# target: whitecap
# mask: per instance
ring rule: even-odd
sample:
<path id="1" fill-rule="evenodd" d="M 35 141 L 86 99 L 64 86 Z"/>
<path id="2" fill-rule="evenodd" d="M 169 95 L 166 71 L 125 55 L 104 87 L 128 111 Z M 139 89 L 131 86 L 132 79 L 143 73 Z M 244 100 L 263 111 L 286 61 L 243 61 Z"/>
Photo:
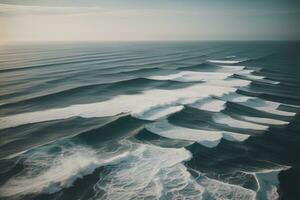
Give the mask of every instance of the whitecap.
<path id="1" fill-rule="evenodd" d="M 163 120 L 163 121 L 156 122 L 151 124 L 147 124 L 145 127 L 147 130 L 163 137 L 174 139 L 186 140 L 191 141 L 195 141 L 205 146 L 210 148 L 214 147 L 218 145 L 222 137 L 222 133 L 217 131 L 203 130 L 193 129 L 176 126 L 172 125 L 167 122 L 167 120 Z"/>
<path id="2" fill-rule="evenodd" d="M 232 60 L 208 60 L 208 62 L 220 64 L 236 64 L 242 61 Z"/>
<path id="3" fill-rule="evenodd" d="M 254 75 L 249 73 L 244 73 L 243 71 L 236 74 L 239 75 L 244 78 L 255 81 L 256 82 L 266 83 L 273 84 L 277 85 L 281 83 L 277 81 L 273 81 L 268 79 L 267 80 L 265 76 Z"/>
<path id="4" fill-rule="evenodd" d="M 208 111 L 215 112 L 219 112 L 225 108 L 225 106 L 226 102 L 221 100 L 208 98 L 209 99 L 205 99 L 202 101 L 197 102 L 193 104 L 189 105 L 190 106 L 197 109 Z"/>
<path id="5" fill-rule="evenodd" d="M 237 71 L 245 71 L 246 66 L 245 68 L 245 66 L 235 65 L 219 65 L 220 67 L 232 70 Z M 251 71 L 253 71 L 252 69 Z"/>
<path id="6" fill-rule="evenodd" d="M 257 98 L 252 98 L 250 99 L 249 99 L 245 102 L 241 102 L 242 105 L 253 108 L 260 111 L 269 113 L 277 115 L 286 116 L 295 116 L 296 114 L 297 113 L 285 111 L 279 110 L 278 109 L 280 105 L 282 105 L 281 103 L 270 101 L 264 100 Z"/>
<path id="7" fill-rule="evenodd" d="M 132 116 L 140 119 L 147 120 L 152 120 L 150 121 L 156 120 L 160 118 L 165 117 L 171 114 L 181 111 L 184 107 L 185 106 L 180 105 L 178 106 L 159 106 L 156 108 L 150 108 L 150 109 L 139 112 L 133 113 Z"/>
<path id="8" fill-rule="evenodd" d="M 250 135 L 237 133 L 233 132 L 225 131 L 223 131 L 223 138 L 226 140 L 231 141 L 235 141 L 242 142 L 246 140 L 250 137 Z"/>
<path id="9" fill-rule="evenodd" d="M 181 71 L 179 72 L 174 74 L 166 75 L 160 75 L 147 77 L 148 79 L 157 80 L 173 80 L 183 82 L 203 81 L 216 80 L 221 80 L 226 78 L 232 75 L 232 73 L 220 72 L 201 72 L 185 71 Z"/>
<path id="10" fill-rule="evenodd" d="M 269 126 L 257 124 L 244 121 L 236 119 L 233 118 L 227 115 L 220 113 L 213 115 L 213 120 L 217 123 L 232 127 L 237 128 L 247 129 L 258 130 L 267 130 Z"/>
<path id="11" fill-rule="evenodd" d="M 254 117 L 242 116 L 241 118 L 247 121 L 257 123 L 271 125 L 286 125 L 290 123 L 285 121 L 275 119 L 267 118 L 258 117 Z"/>
<path id="12" fill-rule="evenodd" d="M 251 97 L 243 95 L 236 93 L 229 93 L 231 94 L 226 94 L 220 98 L 225 101 L 227 101 L 237 102 L 237 103 L 241 102 L 245 102 L 249 100 L 250 99 L 255 99 L 255 97 Z"/>
<path id="13" fill-rule="evenodd" d="M 200 175 L 200 176 L 197 180 L 197 181 L 205 190 L 203 194 L 203 199 L 224 199 L 230 200 L 228 199 L 237 200 L 241 200 L 239 199 L 247 200 L 251 200 L 255 199 L 256 193 L 255 191 L 241 187 L 242 186 L 234 185 L 226 183 Z"/>
<path id="14" fill-rule="evenodd" d="M 260 80 L 266 78 L 263 76 L 255 75 L 251 74 L 245 75 L 243 73 L 243 76 L 252 80 Z"/>
<path id="15" fill-rule="evenodd" d="M 242 87 L 247 86 L 252 82 L 248 80 L 237 79 L 235 78 L 228 78 L 224 80 L 218 80 L 208 81 L 202 84 L 207 84 L 213 86 L 219 86 L 234 87 L 238 88 Z"/>
<path id="16" fill-rule="evenodd" d="M 177 126 L 171 124 L 166 121 L 168 120 L 164 120 L 149 124 L 148 123 L 145 127 L 148 131 L 166 138 L 193 141 L 197 142 L 203 146 L 211 148 L 217 146 L 222 138 L 229 141 L 233 141 L 240 142 L 244 141 L 250 137 L 250 135 L 237 133 L 233 132 L 214 130 L 208 130 L 194 129 Z"/>

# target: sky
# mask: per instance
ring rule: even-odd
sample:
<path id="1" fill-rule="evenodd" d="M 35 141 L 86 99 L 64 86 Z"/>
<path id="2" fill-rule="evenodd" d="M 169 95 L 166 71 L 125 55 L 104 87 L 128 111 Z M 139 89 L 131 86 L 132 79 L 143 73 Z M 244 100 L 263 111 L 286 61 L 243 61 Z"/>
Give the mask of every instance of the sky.
<path id="1" fill-rule="evenodd" d="M 150 40 L 300 40 L 300 1 L 295 0 L 183 0 L 80 0 L 0 0 L 0 43 L 36 41 L 123 41 Z"/>

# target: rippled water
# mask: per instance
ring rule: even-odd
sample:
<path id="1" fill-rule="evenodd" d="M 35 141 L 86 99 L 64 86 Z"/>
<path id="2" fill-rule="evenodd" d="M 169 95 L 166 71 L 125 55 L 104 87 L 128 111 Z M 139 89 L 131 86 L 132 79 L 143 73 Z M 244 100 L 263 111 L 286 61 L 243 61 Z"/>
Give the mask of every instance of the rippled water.
<path id="1" fill-rule="evenodd" d="M 300 164 L 299 156 L 300 150 L 300 81 L 299 76 L 300 44 L 288 42 L 152 42 L 110 43 L 71 43 L 27 44 L 6 46 L 0 50 L 0 199 L 9 199 L 198 199 L 296 199 L 300 196 L 299 192 Z"/>

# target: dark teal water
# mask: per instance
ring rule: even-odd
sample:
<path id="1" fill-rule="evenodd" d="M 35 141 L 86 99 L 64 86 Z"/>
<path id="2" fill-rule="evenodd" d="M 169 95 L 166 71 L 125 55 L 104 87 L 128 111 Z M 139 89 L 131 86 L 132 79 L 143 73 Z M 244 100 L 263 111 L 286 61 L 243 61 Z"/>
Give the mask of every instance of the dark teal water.
<path id="1" fill-rule="evenodd" d="M 108 43 L 55 43 L 14 45 L 2 47 L 0 53 L 0 199 L 182 199 L 298 199 L 300 195 L 300 159 L 300 78 L 300 43 L 296 42 L 152 42 Z"/>

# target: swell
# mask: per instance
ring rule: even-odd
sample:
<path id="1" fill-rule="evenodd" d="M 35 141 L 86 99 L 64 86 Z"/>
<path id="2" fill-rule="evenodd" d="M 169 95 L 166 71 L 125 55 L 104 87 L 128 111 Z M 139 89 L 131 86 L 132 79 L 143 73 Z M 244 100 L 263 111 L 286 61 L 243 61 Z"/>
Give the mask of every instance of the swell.
<path id="1" fill-rule="evenodd" d="M 149 90 L 155 88 L 163 88 L 174 89 L 182 87 L 189 85 L 188 83 L 182 83 L 170 80 L 166 80 L 162 81 L 152 80 L 144 78 L 135 78 L 129 80 L 121 81 L 109 84 L 97 84 L 82 86 L 44 95 L 22 100 L 16 102 L 8 103 L 0 105 L 1 114 L 11 114 L 18 110 L 19 112 L 26 111 L 30 104 L 30 111 L 37 109 L 37 110 L 45 108 L 53 107 L 57 107 L 59 105 L 62 107 L 69 105 L 81 103 L 89 103 L 97 101 L 102 101 L 110 99 L 115 96 L 122 94 L 137 94 L 143 91 Z M 57 102 L 61 102 L 58 105 Z"/>
<path id="2" fill-rule="evenodd" d="M 117 57 L 119 58 L 122 54 L 125 57 L 129 55 L 119 53 L 119 54 L 107 54 L 100 53 L 102 54 L 96 53 L 92 53 L 90 54 L 80 54 L 74 55 L 74 54 L 66 56 L 57 56 L 49 57 L 49 55 L 46 57 L 32 60 L 32 59 L 24 61 L 24 57 L 22 60 L 19 60 L 23 62 L 23 66 L 26 61 L 30 63 L 35 63 L 41 61 L 44 63 L 47 61 L 51 61 L 41 66 L 41 65 L 30 66 L 18 67 L 4 69 L 0 70 L 0 72 L 21 71 L 19 70 L 35 69 L 33 68 L 43 67 L 44 65 L 53 64 L 62 64 L 66 62 L 75 62 L 85 59 L 83 60 L 87 60 L 97 58 L 102 58 L 109 59 Z M 56 62 L 53 62 L 53 59 L 55 59 Z"/>
<path id="3" fill-rule="evenodd" d="M 258 156 L 255 156 L 257 149 L 252 148 L 250 144 L 246 142 L 242 145 L 239 143 L 231 143 L 226 141 L 222 141 L 217 148 L 206 148 L 196 143 L 186 148 L 192 152 L 193 156 L 191 160 L 186 163 L 191 170 L 192 175 L 194 170 L 200 171 L 205 174 L 207 177 L 221 181 L 231 184 L 240 186 L 255 191 L 259 191 L 259 183 L 256 179 L 255 173 L 266 170 L 267 169 L 271 171 L 279 169 L 287 169 L 286 165 L 282 164 L 276 164 L 262 159 L 268 155 L 274 159 L 275 155 L 270 155 L 269 151 Z M 258 139 L 257 138 L 253 138 L 249 140 L 249 141 Z"/>
<path id="4" fill-rule="evenodd" d="M 104 59 L 100 58 L 94 58 L 96 59 L 80 60 L 74 60 L 72 61 L 51 63 L 35 65 L 31 66 L 19 67 L 20 68 L 4 69 L 0 70 L 0 72 L 8 72 L 12 71 L 27 70 L 38 68 L 43 68 L 47 67 L 56 66 L 58 67 L 62 65 L 73 64 L 77 64 L 84 63 L 86 64 L 91 63 L 97 61 L 101 61 Z M 118 62 L 122 62 L 127 61 L 134 60 L 140 57 L 133 58 L 129 58 L 125 57 L 120 59 L 118 56 L 118 59 L 106 61 L 96 63 L 99 64 L 109 63 Z"/>
<path id="5" fill-rule="evenodd" d="M 210 70 L 219 69 L 221 68 L 217 66 L 212 64 L 206 63 L 201 63 L 199 64 L 187 66 L 181 67 L 176 68 L 179 70 L 186 70 L 195 71 Z"/>
<path id="6" fill-rule="evenodd" d="M 78 117 L 65 120 L 61 120 L 48 122 L 44 122 L 27 125 L 22 126 L 24 127 L 12 128 L 11 130 L 1 131 L 1 138 L 3 142 L 0 146 L 1 151 L 0 160 L 7 160 L 14 159 L 29 155 L 32 153 L 41 151 L 43 148 L 55 146 L 64 146 L 68 147 L 68 144 L 84 145 L 88 145 L 89 147 L 98 148 L 107 143 L 112 142 L 116 142 L 133 136 L 139 133 L 143 128 L 143 126 L 149 122 L 132 117 L 129 115 L 119 115 L 117 116 L 102 118 L 86 119 Z M 20 128 L 25 129 L 24 133 L 17 136 L 23 139 L 15 139 L 16 135 L 17 134 L 11 135 L 11 131 L 17 132 Z M 74 129 L 72 125 L 79 124 L 81 128 Z M 13 168 L 14 164 L 11 165 L 6 169 Z M 56 134 L 48 135 L 56 130 Z"/>
<path id="7" fill-rule="evenodd" d="M 272 93 L 260 91 L 248 90 L 250 89 L 242 88 L 244 89 L 239 89 L 238 88 L 237 93 L 240 94 L 253 97 L 259 97 L 259 98 L 271 101 L 279 102 L 289 104 L 295 105 L 299 106 L 300 105 L 299 100 L 299 98 L 298 98 L 293 95 L 281 95 L 276 93 Z"/>
<path id="8" fill-rule="evenodd" d="M 275 55 L 277 54 L 272 53 L 270 54 L 269 54 L 255 58 L 248 59 L 239 63 L 240 64 L 244 65 L 248 65 L 252 66 L 251 65 L 266 61 L 267 61 L 277 56 Z"/>
<path id="9" fill-rule="evenodd" d="M 56 66 L 58 67 L 62 65 L 75 64 L 85 63 L 86 64 L 95 62 L 98 64 L 121 63 L 120 62 L 132 61 L 145 60 L 148 58 L 152 58 L 148 56 L 141 56 L 129 57 L 125 55 L 124 57 L 116 56 L 115 60 L 110 57 L 100 56 L 100 59 L 98 55 L 96 58 L 91 57 L 93 58 L 92 59 L 90 58 L 82 60 L 73 60 L 67 61 L 59 62 L 42 64 L 29 66 L 7 69 L 0 69 L 0 73 L 3 72 L 7 72 L 24 70 L 28 70 L 32 69 L 49 67 Z M 177 61 L 182 61 L 188 59 L 194 58 L 198 58 L 199 56 L 200 55 L 192 56 L 187 56 L 185 55 L 181 57 L 183 58 L 178 57 L 170 59 L 162 59 L 156 58 L 157 61 L 157 59 L 161 60 L 158 62 L 154 62 L 152 61 L 147 63 L 143 63 L 143 65 L 148 64 L 159 64 L 172 62 Z M 103 61 L 101 62 L 96 62 L 98 61 Z"/>
<path id="10" fill-rule="evenodd" d="M 189 107 L 186 107 L 185 109 L 178 113 L 173 114 L 169 118 L 170 123 L 181 126 L 194 129 L 215 130 L 230 132 L 248 135 L 253 135 L 253 136 L 262 134 L 265 130 L 260 130 L 260 127 L 258 128 L 255 127 L 256 124 L 253 124 L 253 128 L 251 127 L 247 128 L 243 128 L 238 126 L 230 126 L 226 124 L 220 123 L 218 119 L 216 122 L 215 118 L 220 114 L 215 114 L 210 112 L 204 111 Z M 221 114 L 228 117 L 232 117 L 230 115 L 226 115 L 226 114 L 222 112 Z"/>
<path id="11" fill-rule="evenodd" d="M 66 140 L 70 140 L 80 134 L 94 130 L 96 130 L 101 127 L 109 123 L 112 123 L 121 116 L 112 116 L 114 117 L 101 118 L 89 119 L 89 120 L 79 117 L 62 120 L 51 121 L 24 125 L 19 127 L 3 130 L 0 131 L 0 136 L 1 140 L 0 147 L 1 151 L 0 155 L 0 159 L 13 158 L 25 153 L 29 151 L 33 151 L 38 148 L 42 146 L 56 143 L 57 141 Z M 77 124 L 79 127 L 74 128 L 74 124 Z"/>

